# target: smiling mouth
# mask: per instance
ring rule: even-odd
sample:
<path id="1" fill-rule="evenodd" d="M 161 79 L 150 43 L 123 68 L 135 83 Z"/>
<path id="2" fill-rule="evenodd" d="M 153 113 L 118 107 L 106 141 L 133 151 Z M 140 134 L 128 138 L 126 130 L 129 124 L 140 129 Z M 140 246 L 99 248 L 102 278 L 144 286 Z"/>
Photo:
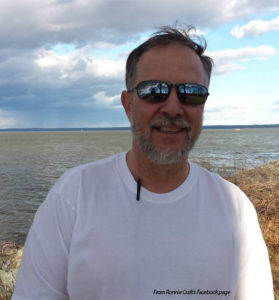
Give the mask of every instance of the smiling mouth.
<path id="1" fill-rule="evenodd" d="M 181 132 L 185 130 L 185 128 L 177 127 L 165 127 L 161 126 L 163 127 L 153 127 L 157 130 L 163 133 L 172 134 L 180 133 Z"/>

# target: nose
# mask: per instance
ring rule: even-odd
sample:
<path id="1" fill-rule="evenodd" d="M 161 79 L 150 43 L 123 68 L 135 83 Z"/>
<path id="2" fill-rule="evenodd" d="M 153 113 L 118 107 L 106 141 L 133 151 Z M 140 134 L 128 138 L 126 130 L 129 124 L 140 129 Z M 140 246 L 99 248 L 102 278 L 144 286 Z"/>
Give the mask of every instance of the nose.
<path id="1" fill-rule="evenodd" d="M 177 96 L 176 89 L 174 86 L 172 86 L 170 94 L 166 101 L 162 103 L 161 112 L 162 114 L 166 114 L 170 116 L 170 117 L 174 117 L 181 116 L 183 113 L 184 112 L 182 103 L 179 100 Z"/>

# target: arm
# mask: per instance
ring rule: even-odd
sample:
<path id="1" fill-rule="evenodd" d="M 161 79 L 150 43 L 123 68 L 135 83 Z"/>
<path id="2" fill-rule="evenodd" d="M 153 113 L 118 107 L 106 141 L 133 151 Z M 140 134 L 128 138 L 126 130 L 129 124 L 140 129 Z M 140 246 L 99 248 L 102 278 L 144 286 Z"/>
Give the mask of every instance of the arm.
<path id="1" fill-rule="evenodd" d="M 245 199 L 243 207 L 241 226 L 241 235 L 240 270 L 237 292 L 235 300 L 274 300 L 273 288 L 271 272 L 268 253 L 262 234 L 258 221 L 256 212 L 251 202 L 247 199 Z"/>
<path id="2" fill-rule="evenodd" d="M 67 270 L 68 256 L 75 217 L 75 210 L 67 200 L 62 198 L 53 188 L 49 193 L 46 199 L 39 208 L 34 218 L 34 221 L 28 234 L 24 249 L 23 257 L 21 263 L 18 274 L 15 289 L 12 300 L 38 299 L 42 300 L 47 299 L 57 300 L 68 299 L 67 290 Z"/>

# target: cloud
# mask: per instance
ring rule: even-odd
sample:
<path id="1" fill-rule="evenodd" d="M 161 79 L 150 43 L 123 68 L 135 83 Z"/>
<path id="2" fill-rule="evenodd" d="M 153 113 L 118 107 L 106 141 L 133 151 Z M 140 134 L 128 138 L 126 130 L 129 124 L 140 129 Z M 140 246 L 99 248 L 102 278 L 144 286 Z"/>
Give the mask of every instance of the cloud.
<path id="1" fill-rule="evenodd" d="M 269 109 L 271 111 L 279 112 L 279 101 L 275 101 L 274 104 L 273 102 Z M 278 124 L 278 121 L 277 122 Z"/>
<path id="2" fill-rule="evenodd" d="M 254 60 L 263 60 L 268 58 L 276 54 L 276 49 L 270 46 L 263 45 L 256 47 L 246 47 L 238 49 L 229 49 L 212 52 L 207 52 L 206 54 L 213 58 L 215 63 L 215 67 L 213 70 L 213 75 L 218 75 L 230 72 L 236 70 L 244 69 L 243 63 L 247 61 Z"/>
<path id="3" fill-rule="evenodd" d="M 265 96 L 265 91 L 258 90 L 253 93 L 249 90 L 240 92 L 237 90 L 232 89 L 230 94 L 220 89 L 212 93 L 205 105 L 204 120 L 204 125 L 233 125 L 237 124 L 241 125 L 248 124 L 277 124 L 278 122 L 279 101 L 273 101 L 270 105 L 268 101 L 263 102 L 262 100 Z"/>
<path id="4" fill-rule="evenodd" d="M 117 78 L 122 79 L 124 77 L 125 65 L 125 61 L 123 60 L 119 60 L 99 59 L 95 59 L 88 64 L 87 69 L 90 73 L 97 77 L 104 78 Z"/>
<path id="5" fill-rule="evenodd" d="M 251 120 L 247 120 L 247 117 L 242 113 L 248 109 L 243 107 L 237 106 L 233 106 L 227 105 L 229 106 L 215 107 L 217 108 L 206 109 L 204 115 L 204 125 L 220 125 L 245 124 L 249 124 Z"/>
<path id="6" fill-rule="evenodd" d="M 0 128 L 3 129 L 7 128 L 11 128 L 15 126 L 17 122 L 15 118 L 13 117 L 8 116 L 8 114 L 2 110 L 0 110 Z"/>
<path id="7" fill-rule="evenodd" d="M 41 48 L 32 52 L 14 56 L 7 59 L 0 63 L 0 102 L 1 108 L 11 111 L 17 111 L 27 114 L 28 110 L 34 113 L 43 113 L 43 110 L 57 109 L 69 107 L 81 107 L 89 105 L 88 103 L 93 103 L 92 96 L 97 94 L 101 91 L 107 91 L 114 96 L 123 88 L 124 82 L 125 59 L 108 59 L 101 57 L 93 57 L 89 45 L 69 52 L 65 54 L 59 54 L 50 49 Z M 97 97 L 99 101 L 96 102 L 95 107 L 110 107 L 115 108 L 118 104 L 108 106 L 110 96 L 103 95 L 107 97 L 104 102 Z"/>
<path id="8" fill-rule="evenodd" d="M 40 49 L 37 53 L 37 57 L 34 61 L 37 66 L 45 73 L 50 73 L 54 76 L 53 80 L 57 82 L 57 80 L 67 80 L 71 82 L 79 80 L 79 79 L 89 77 L 107 80 L 117 79 L 121 80 L 124 76 L 125 65 L 125 61 L 120 59 L 116 59 L 112 60 L 103 58 L 95 58 L 91 56 L 82 48 L 77 51 L 69 53 L 64 55 L 60 55 L 55 53 L 51 50 Z"/>
<path id="9" fill-rule="evenodd" d="M 156 25 L 174 24 L 175 20 L 183 21 L 187 20 L 187 24 L 195 24 L 204 32 L 211 27 L 254 11 L 264 11 L 274 9 L 277 1 L 266 0 L 264 5 L 259 1 L 246 0 L 245 2 L 238 0 L 225 0 L 221 2 L 217 0 L 202 0 L 197 3 L 189 0 L 167 0 L 163 2 L 156 0 L 146 0 L 138 1 L 118 0 L 95 1 L 83 0 L 28 0 L 24 1 L 10 0 L 0 2 L 0 84 L 2 88 L 6 86 L 0 93 L 9 93 L 12 84 L 20 85 L 25 94 L 29 95 L 39 91 L 53 93 L 59 88 L 73 88 L 77 90 L 79 86 L 86 89 L 90 89 L 90 94 L 104 89 L 109 81 L 112 88 L 114 83 L 123 84 L 126 54 L 115 59 L 99 58 L 92 56 L 92 49 L 112 49 L 117 45 L 124 45 L 128 42 L 139 41 L 143 31 L 154 29 Z M 222 73 L 243 68 L 241 64 L 231 60 L 219 63 L 217 54 L 217 67 L 214 74 Z M 70 45 L 68 53 L 59 54 L 58 44 Z"/>
<path id="10" fill-rule="evenodd" d="M 0 36 L 2 48 L 35 49 L 42 47 L 47 44 L 66 43 L 71 43 L 82 46 L 89 42 L 93 44 L 100 45 L 121 44 L 133 37 L 138 39 L 138 34 L 160 25 L 172 24 L 177 20 L 182 23 L 191 24 L 203 29 L 210 28 L 235 19 L 255 13 L 269 11 L 278 7 L 278 0 L 257 1 L 251 0 L 222 0 L 203 0 L 199 1 L 185 0 L 145 0 L 139 1 L 121 0 L 117 1 L 113 0 L 77 0 L 73 1 L 37 0 L 28 0 L 24 1 L 10 0 L 0 2 Z"/>
<path id="11" fill-rule="evenodd" d="M 114 112 L 112 121 L 120 124 L 123 116 L 116 107 L 120 107 L 119 92 L 124 86 L 125 59 L 130 45 L 139 44 L 149 31 L 161 25 L 174 24 L 177 19 L 179 23 L 192 24 L 198 28 L 197 33 L 206 33 L 219 25 L 253 13 L 263 13 L 278 8 L 278 0 L 223 0 L 203 0 L 199 1 L 181 0 L 144 0 L 140 1 L 118 0 L 27 0 L 23 1 L 11 0 L 0 2 L 0 106 L 3 110 L 0 119 L 3 126 L 17 126 L 20 122 L 26 126 L 50 126 L 51 122 L 59 127 L 65 121 L 70 127 L 74 124 L 81 124 L 85 118 L 100 123 L 104 121 L 105 110 Z M 269 58 L 275 50 L 271 47 L 264 49 L 251 48 L 247 53 L 242 49 L 212 52 L 216 62 L 215 74 L 222 74 L 235 70 L 244 69 L 244 60 Z M 102 118 L 99 113 L 104 107 Z M 106 57 L 99 54 L 108 53 Z M 75 121 L 73 115 L 77 114 Z"/>
<path id="12" fill-rule="evenodd" d="M 122 110 L 122 106 L 120 102 L 120 95 L 111 96 L 107 96 L 106 93 L 107 92 L 101 91 L 94 95 L 93 96 L 93 101 L 95 102 L 89 103 L 93 105 L 93 106 L 105 108 L 107 107 L 116 108 L 121 108 Z"/>
<path id="13" fill-rule="evenodd" d="M 278 116 L 276 116 L 277 112 L 271 111 L 265 106 L 254 105 L 250 105 L 249 102 L 233 104 L 223 104 L 222 100 L 216 98 L 214 99 L 210 99 L 206 105 L 204 115 L 204 125 L 233 125 L 237 124 L 241 125 L 250 124 L 267 124 L 278 123 Z"/>
<path id="14" fill-rule="evenodd" d="M 241 26 L 238 25 L 234 27 L 233 28 L 230 33 L 234 38 L 240 39 L 244 37 L 253 37 L 258 36 L 264 33 L 271 31 L 279 30 L 279 16 L 269 21 L 259 20 L 254 20 L 249 22 L 248 24 Z"/>
<path id="15" fill-rule="evenodd" d="M 36 66 L 33 64 L 32 59 L 33 59 L 32 54 L 28 54 L 28 55 L 23 52 L 21 56 L 19 52 L 13 56 L 7 58 L 0 63 L 0 87 L 6 84 L 17 83 L 23 83 L 23 82 L 27 83 L 31 82 L 35 79 L 37 74 Z"/>

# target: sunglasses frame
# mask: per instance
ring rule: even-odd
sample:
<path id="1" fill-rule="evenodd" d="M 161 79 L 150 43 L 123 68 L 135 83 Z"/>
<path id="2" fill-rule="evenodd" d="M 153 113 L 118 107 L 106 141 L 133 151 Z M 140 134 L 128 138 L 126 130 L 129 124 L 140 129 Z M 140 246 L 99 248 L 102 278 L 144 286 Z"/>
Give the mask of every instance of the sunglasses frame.
<path id="1" fill-rule="evenodd" d="M 201 105 L 205 103 L 209 95 L 207 87 L 196 83 L 179 83 L 175 84 L 164 81 L 156 80 L 145 80 L 147 81 L 142 81 L 138 83 L 135 87 L 127 91 L 131 92 L 135 89 L 139 98 L 150 103 L 158 103 L 163 102 L 167 100 L 171 92 L 172 86 L 176 87 L 176 93 L 179 100 L 182 104 L 187 105 Z M 168 89 L 167 93 L 162 93 L 146 94 L 144 97 L 139 91 L 142 85 L 146 85 L 150 84 L 164 84 Z M 181 86 L 183 87 L 184 91 L 187 86 L 190 88 L 191 86 L 200 87 L 207 92 L 203 94 L 189 93 L 181 93 L 180 90 Z M 160 91 L 162 88 L 160 85 Z"/>

